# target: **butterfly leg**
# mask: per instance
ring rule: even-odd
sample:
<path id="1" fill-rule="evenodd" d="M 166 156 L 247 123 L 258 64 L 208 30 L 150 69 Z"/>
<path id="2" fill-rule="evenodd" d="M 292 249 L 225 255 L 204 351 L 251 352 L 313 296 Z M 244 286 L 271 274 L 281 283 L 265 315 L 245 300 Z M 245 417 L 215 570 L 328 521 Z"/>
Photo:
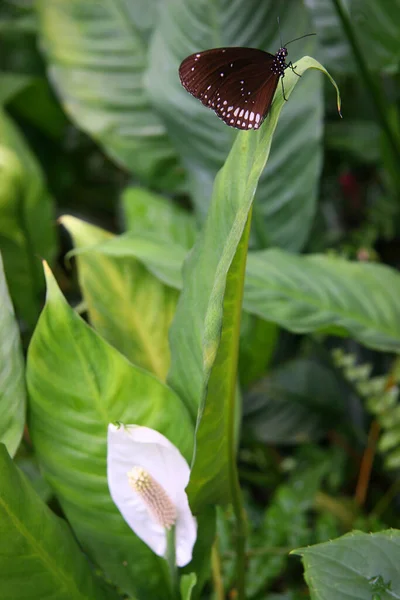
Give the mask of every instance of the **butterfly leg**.
<path id="1" fill-rule="evenodd" d="M 282 93 L 284 100 L 287 101 L 287 99 L 285 95 L 284 84 L 283 86 L 283 81 L 284 73 L 281 77 Z"/>
<path id="2" fill-rule="evenodd" d="M 291 69 L 298 77 L 302 77 L 301 75 L 296 72 L 296 67 L 294 67 L 292 61 L 291 61 L 287 64 L 287 68 L 291 68 Z"/>

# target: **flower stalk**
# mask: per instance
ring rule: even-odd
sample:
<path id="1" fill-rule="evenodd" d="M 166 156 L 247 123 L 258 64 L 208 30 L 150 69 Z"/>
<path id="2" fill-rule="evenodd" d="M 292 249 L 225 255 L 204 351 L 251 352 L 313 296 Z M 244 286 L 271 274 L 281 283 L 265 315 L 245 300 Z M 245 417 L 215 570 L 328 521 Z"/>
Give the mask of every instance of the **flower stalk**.
<path id="1" fill-rule="evenodd" d="M 176 563 L 175 531 L 175 527 L 174 526 L 166 531 L 167 540 L 166 559 L 168 566 L 169 575 L 172 598 L 178 600 L 180 599 L 179 586 L 179 580 L 178 571 Z"/>

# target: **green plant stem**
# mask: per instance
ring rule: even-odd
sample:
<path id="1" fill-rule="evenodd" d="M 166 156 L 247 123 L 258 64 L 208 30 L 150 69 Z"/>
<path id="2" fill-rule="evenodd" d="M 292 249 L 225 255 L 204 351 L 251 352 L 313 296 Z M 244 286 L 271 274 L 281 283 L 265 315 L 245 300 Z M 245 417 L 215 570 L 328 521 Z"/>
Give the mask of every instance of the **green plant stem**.
<path id="1" fill-rule="evenodd" d="M 399 164 L 400 164 L 400 143 L 397 137 L 392 130 L 387 115 L 387 107 L 380 91 L 376 85 L 364 59 L 363 55 L 356 37 L 348 15 L 342 4 L 342 0 L 332 0 L 345 32 L 352 49 L 358 68 L 366 86 L 370 92 L 373 103 L 375 108 L 376 114 L 383 132 Z"/>
<path id="2" fill-rule="evenodd" d="M 176 563 L 175 535 L 175 527 L 171 527 L 171 530 L 166 529 L 167 541 L 167 548 L 165 557 L 167 562 L 170 580 L 170 584 L 172 595 L 173 600 L 180 600 L 179 584 L 179 580 L 178 571 Z"/>
<path id="3" fill-rule="evenodd" d="M 219 548 L 219 541 L 217 536 L 214 542 L 212 549 L 211 559 L 213 584 L 216 600 L 225 600 L 224 586 L 221 571 L 221 558 Z"/>
<path id="4" fill-rule="evenodd" d="M 246 515 L 245 513 L 239 479 L 236 458 L 236 453 L 237 449 L 235 420 L 236 412 L 237 374 L 237 369 L 233 369 L 233 377 L 230 387 L 230 404 L 228 412 L 228 452 L 229 484 L 233 510 L 236 522 L 235 540 L 236 552 L 236 574 L 237 600 L 245 600 L 246 547 L 247 529 Z M 237 303 L 237 314 L 235 319 L 240 325 L 240 317 L 242 309 L 246 260 L 242 260 L 242 271 L 238 279 L 241 283 L 240 296 Z M 252 207 L 249 212 L 246 224 L 243 233 L 243 242 L 247 251 L 252 215 Z M 239 334 L 237 337 L 236 358 L 236 363 L 239 350 Z"/>

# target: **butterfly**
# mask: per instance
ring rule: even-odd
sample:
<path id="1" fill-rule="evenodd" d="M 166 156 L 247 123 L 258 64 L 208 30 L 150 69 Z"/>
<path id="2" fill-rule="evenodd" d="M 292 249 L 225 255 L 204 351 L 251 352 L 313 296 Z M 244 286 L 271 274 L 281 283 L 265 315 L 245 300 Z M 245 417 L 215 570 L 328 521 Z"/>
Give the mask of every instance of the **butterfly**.
<path id="1" fill-rule="evenodd" d="M 284 77 L 285 71 L 289 67 L 294 70 L 292 63 L 286 63 L 288 42 L 277 51 L 275 55 L 254 48 L 236 47 L 216 48 L 193 54 L 186 58 L 181 64 L 179 70 L 180 81 L 185 89 L 205 105 L 210 108 L 229 126 L 246 130 L 257 129 L 261 126 L 271 107 L 274 95 L 280 79 Z"/>

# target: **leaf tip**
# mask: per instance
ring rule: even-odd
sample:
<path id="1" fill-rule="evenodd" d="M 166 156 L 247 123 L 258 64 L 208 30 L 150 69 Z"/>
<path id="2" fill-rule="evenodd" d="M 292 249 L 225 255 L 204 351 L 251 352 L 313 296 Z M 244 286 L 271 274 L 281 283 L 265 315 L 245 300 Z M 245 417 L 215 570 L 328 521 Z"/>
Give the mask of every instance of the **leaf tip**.
<path id="1" fill-rule="evenodd" d="M 45 277 L 46 285 L 46 302 L 47 302 L 54 291 L 54 290 L 58 290 L 58 286 L 53 273 L 51 269 L 46 260 L 43 260 L 42 263 Z"/>
<path id="2" fill-rule="evenodd" d="M 47 280 L 50 274 L 50 276 L 52 275 L 51 270 L 49 266 L 47 261 L 44 258 L 42 261 L 44 272 Z"/>

